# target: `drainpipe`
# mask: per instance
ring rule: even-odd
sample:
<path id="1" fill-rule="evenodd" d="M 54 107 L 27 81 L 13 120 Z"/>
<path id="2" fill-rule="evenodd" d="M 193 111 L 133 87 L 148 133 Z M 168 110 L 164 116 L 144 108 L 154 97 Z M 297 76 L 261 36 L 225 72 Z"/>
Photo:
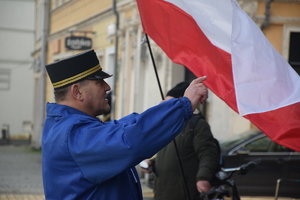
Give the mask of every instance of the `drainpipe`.
<path id="1" fill-rule="evenodd" d="M 44 124 L 45 112 L 45 81 L 46 83 L 45 76 L 46 54 L 47 48 L 47 38 L 48 18 L 48 11 L 47 0 L 43 0 L 43 4 L 42 27 L 41 49 L 41 63 L 40 72 L 40 104 L 39 108 L 40 108 L 39 116 L 39 120 L 38 135 L 38 145 L 42 146 L 41 145 L 41 136 Z"/>
<path id="2" fill-rule="evenodd" d="M 267 0 L 266 5 L 265 20 L 263 24 L 261 26 L 261 30 L 265 29 L 269 24 L 270 22 L 270 5 L 272 1 L 275 1 L 273 0 Z"/>
<path id="3" fill-rule="evenodd" d="M 116 7 L 117 0 L 113 0 L 113 11 L 116 17 L 115 35 L 115 52 L 114 65 L 115 65 L 113 74 L 114 76 L 114 87 L 112 88 L 111 101 L 111 120 L 114 120 L 115 118 L 115 101 L 116 87 L 117 77 L 118 59 L 118 43 L 119 35 L 118 37 L 119 23 L 119 14 L 117 10 L 117 5 Z"/>

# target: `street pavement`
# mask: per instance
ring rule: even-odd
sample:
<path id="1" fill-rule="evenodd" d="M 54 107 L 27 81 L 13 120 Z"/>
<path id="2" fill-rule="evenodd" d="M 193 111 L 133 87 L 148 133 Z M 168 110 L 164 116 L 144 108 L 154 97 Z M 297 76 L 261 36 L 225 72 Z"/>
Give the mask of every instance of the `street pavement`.
<path id="1" fill-rule="evenodd" d="M 32 150 L 29 146 L 25 145 L 18 146 L 10 145 L 0 145 L 0 200 L 9 199 L 40 200 L 44 199 L 43 190 L 43 186 L 41 174 L 41 152 Z"/>
<path id="2" fill-rule="evenodd" d="M 0 200 L 45 200 L 43 193 L 43 185 L 41 173 L 41 151 L 38 150 L 34 150 L 27 145 L 0 145 Z M 151 188 L 146 185 L 144 180 L 141 180 L 142 186 L 143 196 L 144 200 L 153 200 L 153 193 Z M 241 197 L 241 200 L 274 200 L 274 197 Z M 287 198 L 278 198 L 278 200 L 291 200 L 293 199 Z"/>

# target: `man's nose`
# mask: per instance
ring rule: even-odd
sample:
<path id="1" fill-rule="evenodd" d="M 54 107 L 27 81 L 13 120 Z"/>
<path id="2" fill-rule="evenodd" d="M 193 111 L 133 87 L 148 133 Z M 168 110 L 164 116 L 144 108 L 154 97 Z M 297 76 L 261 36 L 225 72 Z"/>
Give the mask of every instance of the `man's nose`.
<path id="1" fill-rule="evenodd" d="M 112 90 L 111 89 L 110 85 L 106 82 L 105 81 L 106 86 L 106 90 L 108 91 Z"/>

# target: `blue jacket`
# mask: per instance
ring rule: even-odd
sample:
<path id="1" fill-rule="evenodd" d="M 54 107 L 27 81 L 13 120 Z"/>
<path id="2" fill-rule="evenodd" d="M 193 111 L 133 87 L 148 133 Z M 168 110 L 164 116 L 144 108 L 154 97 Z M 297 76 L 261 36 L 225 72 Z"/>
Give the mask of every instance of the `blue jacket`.
<path id="1" fill-rule="evenodd" d="M 91 199 L 112 200 L 126 199 L 135 200 L 142 200 L 142 194 L 139 179 L 135 167 L 139 162 L 154 155 L 158 151 L 170 142 L 185 127 L 185 121 L 191 117 L 192 113 L 190 101 L 186 97 L 179 99 L 173 99 L 160 104 L 147 110 L 140 114 L 133 113 L 121 119 L 104 123 L 74 108 L 57 104 L 47 103 L 47 115 L 44 126 L 42 141 L 42 166 L 43 180 L 45 196 L 47 200 Z"/>

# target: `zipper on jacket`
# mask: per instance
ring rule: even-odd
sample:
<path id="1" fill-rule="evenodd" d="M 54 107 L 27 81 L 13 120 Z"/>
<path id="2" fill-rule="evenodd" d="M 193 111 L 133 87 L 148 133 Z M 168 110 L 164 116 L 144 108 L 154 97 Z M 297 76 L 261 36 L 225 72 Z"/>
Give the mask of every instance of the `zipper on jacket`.
<path id="1" fill-rule="evenodd" d="M 132 174 L 134 178 L 137 191 L 138 197 L 142 196 L 141 195 L 140 189 L 138 183 L 138 181 L 131 167 L 130 169 Z"/>

